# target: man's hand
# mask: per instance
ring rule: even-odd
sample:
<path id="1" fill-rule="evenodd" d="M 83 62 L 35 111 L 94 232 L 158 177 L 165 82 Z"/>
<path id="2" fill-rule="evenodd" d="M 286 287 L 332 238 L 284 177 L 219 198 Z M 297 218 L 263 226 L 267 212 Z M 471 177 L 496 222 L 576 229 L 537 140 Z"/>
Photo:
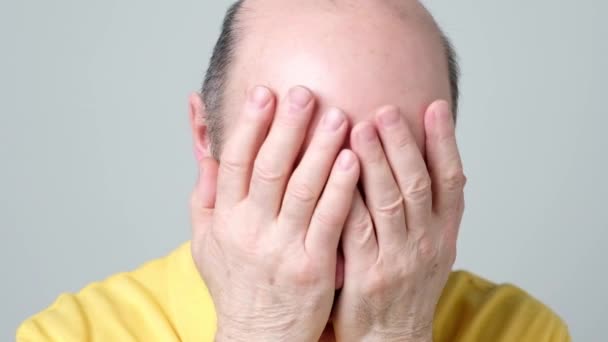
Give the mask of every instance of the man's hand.
<path id="1" fill-rule="evenodd" d="M 448 105 L 445 101 L 437 101 L 429 107 L 425 116 L 426 146 L 426 162 L 404 118 L 395 107 L 386 107 L 378 111 L 375 124 L 361 123 L 354 128 L 351 137 L 351 144 L 360 161 L 365 200 L 357 193 L 343 233 L 342 244 L 345 261 L 345 280 L 335 312 L 334 329 L 339 341 L 432 341 L 432 326 L 435 309 L 455 259 L 457 235 L 464 208 L 463 189 L 466 181 L 455 139 L 454 124 Z"/>
<path id="2" fill-rule="evenodd" d="M 217 341 L 317 341 L 325 327 L 331 311 L 335 288 L 336 252 L 359 176 L 359 163 L 353 151 L 341 150 L 348 131 L 348 123 L 344 114 L 337 110 L 330 110 L 321 121 L 298 167 L 292 170 L 306 135 L 315 105 L 312 94 L 306 88 L 296 87 L 290 91 L 288 98 L 280 103 L 275 116 L 275 99 L 267 88 L 253 90 L 224 147 L 219 169 L 213 160 L 203 160 L 198 185 L 192 196 L 192 219 L 193 231 L 192 254 L 214 302 L 218 321 Z"/>

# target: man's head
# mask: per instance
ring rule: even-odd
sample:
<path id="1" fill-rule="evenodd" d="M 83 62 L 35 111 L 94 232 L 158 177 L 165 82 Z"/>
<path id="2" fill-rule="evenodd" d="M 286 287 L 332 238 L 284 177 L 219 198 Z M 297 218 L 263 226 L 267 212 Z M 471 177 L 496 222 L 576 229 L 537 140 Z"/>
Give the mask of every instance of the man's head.
<path id="1" fill-rule="evenodd" d="M 192 113 L 203 129 L 195 129 L 195 140 L 200 140 L 205 154 L 211 154 L 218 160 L 222 145 L 243 102 L 248 89 L 257 84 L 266 85 L 282 99 L 292 85 L 305 85 L 318 97 L 318 118 L 327 107 L 338 107 L 346 112 L 353 124 L 372 118 L 374 110 L 383 105 L 398 105 L 409 121 L 420 146 L 424 146 L 423 114 L 427 106 L 436 99 L 449 100 L 456 114 L 459 93 L 458 86 L 459 73 L 454 51 L 449 41 L 423 6 L 416 0 L 240 0 L 230 7 L 226 15 L 220 36 L 215 47 L 202 88 L 202 104 L 197 96 L 191 98 Z"/>

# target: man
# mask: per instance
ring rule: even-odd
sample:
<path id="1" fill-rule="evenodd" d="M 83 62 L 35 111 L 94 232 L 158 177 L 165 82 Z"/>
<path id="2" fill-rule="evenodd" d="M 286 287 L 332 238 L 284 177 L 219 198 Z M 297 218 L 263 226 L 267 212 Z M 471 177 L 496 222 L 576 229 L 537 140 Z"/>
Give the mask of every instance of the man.
<path id="1" fill-rule="evenodd" d="M 424 7 L 414 0 L 245 0 L 230 8 L 201 93 L 190 97 L 192 131 L 200 175 L 191 200 L 193 239 L 166 258 L 153 261 L 137 270 L 89 286 L 76 295 L 63 295 L 48 309 L 25 322 L 16 333 L 19 341 L 139 340 L 144 341 L 316 341 L 566 341 L 570 339 L 563 321 L 542 304 L 512 285 L 496 285 L 467 272 L 450 272 L 456 253 L 456 239 L 464 207 L 464 175 L 454 135 L 458 95 L 458 72 L 450 45 Z"/>

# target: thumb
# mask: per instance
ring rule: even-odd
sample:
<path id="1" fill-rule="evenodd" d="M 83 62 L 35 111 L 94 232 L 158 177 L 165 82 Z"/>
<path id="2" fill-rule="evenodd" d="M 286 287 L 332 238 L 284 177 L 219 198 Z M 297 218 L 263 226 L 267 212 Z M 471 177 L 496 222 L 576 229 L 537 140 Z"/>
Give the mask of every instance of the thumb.
<path id="1" fill-rule="evenodd" d="M 211 209 L 215 208 L 216 193 L 217 187 L 218 163 L 212 158 L 203 158 L 199 163 L 199 177 L 196 190 L 199 194 L 200 198 L 200 206 L 204 209 Z"/>

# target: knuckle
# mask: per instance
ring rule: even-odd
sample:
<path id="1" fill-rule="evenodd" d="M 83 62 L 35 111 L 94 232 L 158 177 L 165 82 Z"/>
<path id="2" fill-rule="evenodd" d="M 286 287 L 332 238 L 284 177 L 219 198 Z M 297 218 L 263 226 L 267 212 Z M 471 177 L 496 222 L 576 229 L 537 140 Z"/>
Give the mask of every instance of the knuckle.
<path id="1" fill-rule="evenodd" d="M 364 288 L 365 295 L 369 297 L 375 297 L 384 293 L 385 293 L 388 288 L 388 281 L 387 277 L 383 274 L 379 272 L 371 272 Z"/>
<path id="2" fill-rule="evenodd" d="M 443 177 L 442 182 L 445 188 L 449 191 L 458 191 L 464 189 L 465 185 L 466 185 L 467 179 L 463 172 L 462 168 L 457 168 L 450 171 Z"/>
<path id="3" fill-rule="evenodd" d="M 416 144 L 413 138 L 410 134 L 403 133 L 398 135 L 393 138 L 393 144 L 398 148 L 402 150 L 404 150 L 408 149 L 412 146 Z"/>
<path id="4" fill-rule="evenodd" d="M 429 198 L 431 194 L 431 180 L 428 174 L 413 176 L 411 181 L 406 185 L 405 190 L 404 196 L 409 200 L 416 201 L 423 201 Z"/>
<path id="5" fill-rule="evenodd" d="M 303 182 L 294 183 L 288 190 L 286 194 L 299 203 L 305 204 L 309 204 L 315 202 L 317 198 L 317 192 L 314 191 L 311 186 Z"/>
<path id="6" fill-rule="evenodd" d="M 421 259 L 426 262 L 433 261 L 437 259 L 439 254 L 439 249 L 435 240 L 427 234 L 419 238 L 418 243 L 418 254 Z"/>
<path id="7" fill-rule="evenodd" d="M 275 183 L 286 177 L 287 172 L 283 170 L 278 170 L 270 165 L 272 164 L 262 159 L 263 160 L 257 160 L 254 165 L 253 176 L 254 180 L 266 184 L 270 184 Z"/>
<path id="8" fill-rule="evenodd" d="M 389 299 L 391 292 L 392 286 L 397 283 L 392 275 L 385 272 L 383 267 L 376 267 L 371 271 L 370 271 L 362 289 L 364 296 L 375 302 L 384 302 L 384 299 Z"/>
<path id="9" fill-rule="evenodd" d="M 310 261 L 306 261 L 294 270 L 292 275 L 294 283 L 298 286 L 305 287 L 309 287 L 318 284 L 322 281 L 322 275 L 321 277 L 320 267 L 314 263 Z"/>
<path id="10" fill-rule="evenodd" d="M 351 240 L 360 245 L 364 245 L 368 243 L 371 239 L 375 237 L 375 233 L 373 223 L 369 214 L 357 214 L 356 217 L 350 218 L 347 223 L 347 227 L 345 227 L 354 233 L 349 235 Z"/>
<path id="11" fill-rule="evenodd" d="M 221 161 L 219 167 L 221 173 L 230 174 L 240 174 L 246 171 L 248 167 L 248 165 L 246 162 L 233 159 L 229 157 L 224 157 Z"/>
<path id="12" fill-rule="evenodd" d="M 342 223 L 338 214 L 338 213 L 333 210 L 332 211 L 328 210 L 324 210 L 322 209 L 315 212 L 314 217 L 315 220 L 319 225 L 332 227 L 342 225 Z"/>
<path id="13" fill-rule="evenodd" d="M 388 218 L 397 217 L 403 215 L 403 205 L 404 201 L 403 196 L 397 195 L 392 197 L 396 197 L 399 199 L 392 201 L 384 201 L 388 204 L 375 205 L 373 209 L 376 213 Z"/>

